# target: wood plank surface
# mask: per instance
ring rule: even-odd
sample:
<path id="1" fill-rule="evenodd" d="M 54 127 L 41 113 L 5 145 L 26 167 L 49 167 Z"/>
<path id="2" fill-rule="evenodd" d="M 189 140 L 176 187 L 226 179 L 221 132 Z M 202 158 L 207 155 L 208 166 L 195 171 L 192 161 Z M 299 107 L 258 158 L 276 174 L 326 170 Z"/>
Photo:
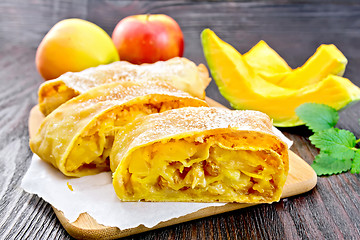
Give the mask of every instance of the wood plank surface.
<path id="1" fill-rule="evenodd" d="M 75 238 L 86 239 L 113 239 L 132 235 L 168 226 L 218 214 L 236 210 L 256 205 L 257 204 L 227 204 L 223 206 L 205 208 L 178 218 L 171 219 L 160 223 L 152 228 L 147 228 L 142 225 L 135 228 L 121 230 L 118 228 L 105 226 L 98 224 L 96 220 L 86 213 L 81 214 L 75 222 L 69 222 L 62 212 L 53 207 L 54 211 L 61 223 L 69 234 Z M 301 158 L 290 150 L 289 153 L 289 172 L 282 194 L 281 198 L 285 198 L 304 193 L 314 188 L 317 182 L 317 177 L 315 171 Z M 31 109 L 29 116 L 29 133 L 30 137 L 35 136 L 45 116 L 40 112 L 38 104 Z M 224 106 L 209 98 L 206 99 L 210 106 L 225 108 Z"/>
<path id="2" fill-rule="evenodd" d="M 37 196 L 26 193 L 19 187 L 22 177 L 28 168 L 32 154 L 28 146 L 28 114 L 37 101 L 37 89 L 42 80 L 36 70 L 34 61 L 36 48 L 47 31 L 58 21 L 65 18 L 76 17 L 89 20 L 101 26 L 110 34 L 117 21 L 130 14 L 153 13 L 163 13 L 174 17 L 182 28 L 185 38 L 185 56 L 198 63 L 205 62 L 200 43 L 199 34 L 205 27 L 209 27 L 242 52 L 246 51 L 258 41 L 264 39 L 294 67 L 302 65 L 321 43 L 334 43 L 349 60 L 345 76 L 360 86 L 360 14 L 360 1 L 307 0 L 303 1 L 237 1 L 153 1 L 59 0 L 55 1 L 41 0 L 19 1 L 1 0 L 0 5 L 0 173 L 0 239 L 72 239 L 61 225 L 50 205 Z M 128 237 L 125 239 L 360 239 L 360 174 L 345 173 L 328 177 L 320 177 L 316 188 L 307 193 L 298 196 L 286 198 L 272 205 L 260 205 L 175 225 Z M 308 141 L 309 132 L 303 127 L 281 129 L 294 143 L 292 150 L 310 164 L 318 152 Z M 360 114 L 360 103 L 341 111 L 338 127 L 351 130 L 360 138 L 360 132 L 358 121 Z M 224 105 L 229 106 L 219 93 L 213 82 L 207 90 L 207 95 Z"/>

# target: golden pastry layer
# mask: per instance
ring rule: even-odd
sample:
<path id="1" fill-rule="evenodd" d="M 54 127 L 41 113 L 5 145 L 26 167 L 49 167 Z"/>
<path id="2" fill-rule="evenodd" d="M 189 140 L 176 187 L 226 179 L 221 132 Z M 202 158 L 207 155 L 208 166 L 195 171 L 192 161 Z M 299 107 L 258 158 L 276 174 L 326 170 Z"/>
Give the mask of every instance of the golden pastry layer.
<path id="1" fill-rule="evenodd" d="M 189 107 L 168 111 L 139 118 L 116 133 L 110 156 L 113 175 L 113 184 L 117 195 L 123 201 L 182 201 L 260 203 L 267 203 L 279 200 L 289 169 L 287 145 L 272 132 L 272 126 L 271 121 L 267 115 L 254 111 L 235 111 L 213 108 L 199 108 Z"/>
<path id="2" fill-rule="evenodd" d="M 158 80 L 166 82 L 178 89 L 189 93 L 193 96 L 204 99 L 205 95 L 205 89 L 210 81 L 208 71 L 203 64 L 197 66 L 191 61 L 185 58 L 181 58 L 177 57 L 166 61 L 160 61 L 153 64 L 148 64 L 136 65 L 123 61 L 116 62 L 109 64 L 87 69 L 81 72 L 74 73 L 70 72 L 64 74 L 56 79 L 48 81 L 42 84 L 39 89 L 39 103 L 40 109 L 44 115 L 48 115 L 59 106 L 70 99 L 78 95 L 87 91 L 91 88 L 104 84 L 120 81 L 144 81 L 149 82 L 154 80 Z"/>
<path id="3" fill-rule="evenodd" d="M 104 171 L 109 170 L 109 155 L 114 137 L 114 133 L 120 129 L 126 124 L 142 116 L 154 113 L 162 112 L 170 109 L 191 106 L 197 107 L 202 106 L 208 106 L 204 101 L 194 97 L 171 86 L 165 83 L 157 82 L 145 83 L 147 82 L 114 82 L 116 83 L 106 84 L 95 87 L 63 104 L 45 118 L 36 136 L 30 139 L 30 146 L 33 152 L 37 154 L 40 158 L 50 163 L 61 171 L 65 175 L 79 177 Z"/>

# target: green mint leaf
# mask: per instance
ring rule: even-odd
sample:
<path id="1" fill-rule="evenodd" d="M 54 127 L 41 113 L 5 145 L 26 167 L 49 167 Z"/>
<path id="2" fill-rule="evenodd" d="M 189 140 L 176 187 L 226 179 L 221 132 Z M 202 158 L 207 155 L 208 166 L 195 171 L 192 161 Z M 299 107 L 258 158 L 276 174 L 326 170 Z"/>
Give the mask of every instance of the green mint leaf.
<path id="1" fill-rule="evenodd" d="M 334 158 L 339 159 L 350 159 L 354 158 L 355 153 L 354 148 L 356 144 L 356 138 L 353 133 L 347 130 L 342 130 L 335 128 L 330 128 L 316 133 L 310 137 L 311 143 L 320 149 L 320 153 L 324 153 L 330 155 Z"/>
<path id="2" fill-rule="evenodd" d="M 355 156 L 354 156 L 351 168 L 351 173 L 353 174 L 357 173 L 358 175 L 360 172 L 360 153 L 358 152 L 356 152 Z"/>
<path id="3" fill-rule="evenodd" d="M 348 171 L 351 167 L 351 163 L 352 163 L 351 159 L 344 159 L 334 158 L 333 156 L 326 154 L 320 153 L 320 154 L 316 156 L 314 161 L 312 165 L 311 165 L 317 174 L 318 175 L 330 175 Z"/>
<path id="4" fill-rule="evenodd" d="M 334 127 L 339 119 L 339 115 L 336 109 L 324 104 L 310 103 L 305 103 L 301 105 L 295 110 L 295 111 L 298 116 L 305 124 L 310 129 L 314 132 L 317 132 Z"/>

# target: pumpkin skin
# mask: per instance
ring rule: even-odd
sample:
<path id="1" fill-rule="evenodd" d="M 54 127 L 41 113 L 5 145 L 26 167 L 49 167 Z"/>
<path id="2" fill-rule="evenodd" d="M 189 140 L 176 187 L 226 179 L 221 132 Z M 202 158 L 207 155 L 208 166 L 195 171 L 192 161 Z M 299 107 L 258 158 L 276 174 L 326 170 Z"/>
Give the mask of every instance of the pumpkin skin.
<path id="1" fill-rule="evenodd" d="M 337 109 L 342 108 L 352 101 L 360 99 L 360 89 L 345 78 L 334 75 L 329 75 L 316 83 L 308 85 L 299 89 L 284 88 L 276 85 L 264 79 L 248 64 L 240 53 L 230 45 L 219 38 L 211 29 L 206 29 L 202 32 L 201 37 L 204 54 L 213 77 L 218 87 L 221 94 L 229 101 L 233 108 L 238 109 L 249 109 L 261 111 L 269 115 L 273 120 L 273 125 L 281 127 L 289 127 L 301 125 L 304 123 L 296 116 L 295 109 L 302 104 L 308 102 L 327 104 Z"/>

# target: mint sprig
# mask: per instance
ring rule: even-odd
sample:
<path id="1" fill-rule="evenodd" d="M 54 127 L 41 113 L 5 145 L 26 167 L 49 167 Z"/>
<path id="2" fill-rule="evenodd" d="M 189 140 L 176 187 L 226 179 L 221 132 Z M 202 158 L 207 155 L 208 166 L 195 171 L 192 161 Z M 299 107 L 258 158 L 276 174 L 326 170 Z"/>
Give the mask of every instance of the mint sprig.
<path id="1" fill-rule="evenodd" d="M 324 104 L 310 103 L 305 103 L 301 105 L 296 109 L 296 113 L 299 117 L 305 124 L 308 128 L 314 132 L 318 132 L 329 128 L 335 127 L 335 126 L 339 119 L 339 115 L 336 109 Z"/>
<path id="2" fill-rule="evenodd" d="M 335 126 L 339 118 L 338 112 L 333 108 L 324 104 L 306 103 L 301 105 L 296 109 L 296 113 L 299 117 L 314 133 L 309 139 L 314 146 L 320 149 L 320 153 L 316 156 L 312 166 L 317 175 L 330 175 L 348 171 L 351 170 L 351 173 L 360 173 L 360 150 L 355 146 L 360 140 L 355 138 L 355 136 L 351 131 L 335 128 Z"/>
<path id="3" fill-rule="evenodd" d="M 353 161 L 351 167 L 351 173 L 356 174 L 356 173 L 359 174 L 360 172 L 360 153 L 358 152 L 357 151 L 353 159 Z"/>
<path id="4" fill-rule="evenodd" d="M 335 158 L 330 155 L 322 153 L 320 153 L 320 154 L 316 156 L 314 161 L 312 165 L 311 165 L 314 169 L 318 176 L 319 175 L 338 174 L 338 173 L 347 172 L 351 167 L 351 163 L 352 165 L 351 159 L 341 159 Z"/>
<path id="5" fill-rule="evenodd" d="M 320 149 L 322 153 L 328 154 L 337 159 L 345 158 L 349 159 L 353 158 L 355 153 L 354 148 L 356 144 L 356 138 L 352 132 L 345 130 L 341 130 L 337 128 L 331 128 L 318 132 L 317 132 L 309 138 L 311 142 L 316 147 Z"/>

